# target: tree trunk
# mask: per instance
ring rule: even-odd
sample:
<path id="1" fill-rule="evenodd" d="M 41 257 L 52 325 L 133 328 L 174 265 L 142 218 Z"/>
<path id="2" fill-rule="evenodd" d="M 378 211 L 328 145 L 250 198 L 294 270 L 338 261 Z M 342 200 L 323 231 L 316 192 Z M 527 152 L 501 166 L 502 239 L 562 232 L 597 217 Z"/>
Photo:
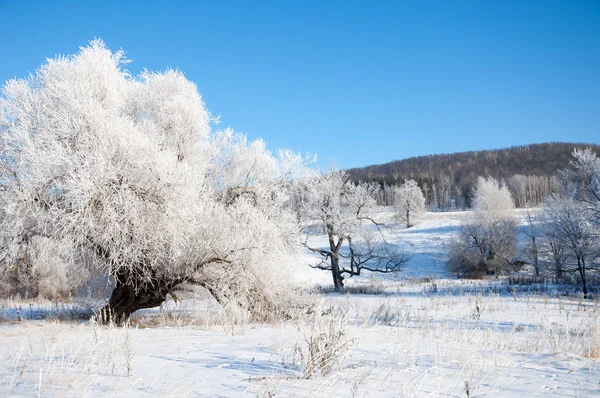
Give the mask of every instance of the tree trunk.
<path id="1" fill-rule="evenodd" d="M 339 262 L 339 258 L 338 254 L 342 246 L 344 238 L 339 236 L 337 244 L 335 241 L 335 237 L 333 225 L 329 224 L 327 226 L 327 230 L 330 249 L 330 259 L 332 275 L 334 283 L 334 287 L 336 292 L 341 292 L 343 288 L 343 277 L 340 271 Z"/>
<path id="2" fill-rule="evenodd" d="M 562 268 L 562 264 L 558 263 L 560 262 L 555 261 L 555 265 L 556 275 L 557 280 L 561 280 L 563 276 Z"/>
<path id="3" fill-rule="evenodd" d="M 588 297 L 588 293 L 586 279 L 585 265 L 585 261 L 584 257 L 577 256 L 578 264 L 579 271 L 582 283 L 584 298 L 587 299 Z"/>
<path id="4" fill-rule="evenodd" d="M 100 323 L 105 324 L 113 323 L 119 326 L 124 325 L 128 320 L 131 314 L 138 310 L 157 307 L 166 301 L 168 291 L 161 289 L 152 290 L 148 287 L 136 291 L 131 282 L 125 284 L 117 280 L 117 285 L 114 290 L 109 301 L 101 310 L 97 319 Z"/>
<path id="5" fill-rule="evenodd" d="M 336 292 L 340 292 L 342 291 L 344 286 L 343 283 L 343 277 L 341 274 L 339 266 L 339 259 L 337 256 L 333 255 L 331 257 L 331 267 L 334 286 Z"/>
<path id="6" fill-rule="evenodd" d="M 540 273 L 539 261 L 538 256 L 538 250 L 537 246 L 536 237 L 532 235 L 532 245 L 533 263 L 536 275 L 536 277 L 539 277 Z"/>

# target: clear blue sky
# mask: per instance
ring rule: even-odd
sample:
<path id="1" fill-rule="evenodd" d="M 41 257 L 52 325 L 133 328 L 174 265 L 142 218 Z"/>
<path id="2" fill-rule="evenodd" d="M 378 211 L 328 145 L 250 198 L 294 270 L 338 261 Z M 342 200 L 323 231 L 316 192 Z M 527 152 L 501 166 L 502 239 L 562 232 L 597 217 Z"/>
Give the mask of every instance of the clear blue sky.
<path id="1" fill-rule="evenodd" d="M 263 137 L 271 148 L 286 147 L 303 152 L 317 153 L 322 160 L 335 159 L 341 168 L 380 163 L 413 156 L 478 149 L 487 149 L 547 141 L 571 141 L 600 143 L 600 0 L 532 1 L 340 1 L 156 1 L 0 1 L 0 82 L 29 74 L 47 58 L 59 54 L 72 54 L 94 37 L 100 37 L 113 49 L 122 48 L 134 62 L 128 68 L 133 72 L 178 67 L 197 85 L 212 113 L 221 115 L 222 125 L 230 126 L 252 138 Z"/>

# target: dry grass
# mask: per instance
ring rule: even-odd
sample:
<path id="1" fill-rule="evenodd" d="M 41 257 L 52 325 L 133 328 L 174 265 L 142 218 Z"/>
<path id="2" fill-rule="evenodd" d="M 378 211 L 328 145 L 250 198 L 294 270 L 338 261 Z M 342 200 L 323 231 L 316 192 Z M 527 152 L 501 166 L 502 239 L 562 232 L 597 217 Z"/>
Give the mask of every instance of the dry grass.
<path id="1" fill-rule="evenodd" d="M 339 369 L 344 358 L 348 353 L 354 342 L 347 335 L 344 317 L 344 313 L 332 311 L 331 309 L 324 309 L 320 304 L 308 318 L 305 324 L 301 326 L 301 332 L 304 337 L 303 341 L 296 346 L 295 350 L 299 356 L 304 378 L 311 379 L 317 372 L 322 376 L 326 376 L 334 370 Z"/>

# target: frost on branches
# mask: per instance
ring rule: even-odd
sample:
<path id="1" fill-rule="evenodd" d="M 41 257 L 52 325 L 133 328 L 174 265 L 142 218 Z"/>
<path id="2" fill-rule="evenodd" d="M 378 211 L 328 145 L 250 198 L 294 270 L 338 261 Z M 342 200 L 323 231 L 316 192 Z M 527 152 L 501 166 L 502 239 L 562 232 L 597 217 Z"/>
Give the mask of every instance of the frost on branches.
<path id="1" fill-rule="evenodd" d="M 123 52 L 112 52 L 98 39 L 73 56 L 50 59 L 28 78 L 11 80 L 4 86 L 0 100 L 0 207 L 1 227 L 0 278 L 13 289 L 25 286 L 32 295 L 63 295 L 87 282 L 92 275 L 102 272 L 112 275 L 116 285 L 109 303 L 101 310 L 101 321 L 123 323 L 135 310 L 159 306 L 176 287 L 189 282 L 205 286 L 222 303 L 233 301 L 252 312 L 259 306 L 273 308 L 284 290 L 277 272 L 283 272 L 280 259 L 292 250 L 298 222 L 289 208 L 288 188 L 306 172 L 304 159 L 284 150 L 273 156 L 261 141 L 247 142 L 246 138 L 229 130 L 211 133 L 212 118 L 194 84 L 179 71 L 147 72 L 133 78 L 125 68 Z"/>
<path id="2" fill-rule="evenodd" d="M 410 179 L 405 182 L 395 190 L 395 202 L 399 217 L 402 223 L 406 225 L 406 228 L 410 228 L 415 220 L 425 212 L 425 198 L 422 191 L 415 180 Z"/>
<path id="3" fill-rule="evenodd" d="M 568 169 L 561 172 L 563 187 L 562 191 L 554 194 L 545 199 L 542 214 L 542 224 L 546 234 L 549 248 L 550 260 L 556 274 L 559 278 L 566 274 L 577 274 L 581 283 L 584 297 L 588 298 L 588 277 L 591 272 L 597 273 L 600 267 L 600 160 L 591 149 L 580 150 L 575 149 L 573 153 L 573 159 Z"/>
<path id="4" fill-rule="evenodd" d="M 584 207 L 589 226 L 594 232 L 597 238 L 600 238 L 600 159 L 590 148 L 582 150 L 575 149 L 573 153 L 573 159 L 570 164 L 570 168 L 561 172 L 563 181 L 567 183 L 571 195 Z"/>
<path id="5" fill-rule="evenodd" d="M 306 239 L 304 246 L 322 256 L 322 261 L 312 267 L 332 272 L 335 291 L 341 291 L 344 286 L 344 275 L 360 275 L 362 270 L 382 273 L 397 272 L 408 259 L 406 255 L 395 246 L 386 242 L 383 224 L 375 210 L 376 204 L 375 196 L 379 188 L 377 185 L 363 183 L 353 184 L 344 172 L 333 170 L 321 176 L 313 178 L 307 186 L 302 204 L 302 218 L 324 229 L 328 239 L 328 247 L 324 248 L 310 246 Z M 374 227 L 375 231 L 368 229 Z"/>

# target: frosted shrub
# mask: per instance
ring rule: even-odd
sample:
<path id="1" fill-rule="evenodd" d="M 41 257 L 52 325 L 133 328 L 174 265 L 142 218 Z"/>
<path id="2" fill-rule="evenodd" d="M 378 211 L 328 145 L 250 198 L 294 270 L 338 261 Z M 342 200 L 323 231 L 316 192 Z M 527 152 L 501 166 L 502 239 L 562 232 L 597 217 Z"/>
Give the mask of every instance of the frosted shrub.
<path id="1" fill-rule="evenodd" d="M 324 312 L 322 307 L 318 306 L 311 315 L 303 331 L 304 341 L 302 345 L 296 348 L 301 362 L 304 378 L 311 378 L 318 372 L 323 376 L 338 368 L 348 352 L 353 343 L 351 339 L 347 336 L 344 321 L 344 316 L 343 312 L 335 311 L 330 311 Z"/>
<path id="2" fill-rule="evenodd" d="M 473 215 L 460 230 L 458 238 L 452 242 L 449 250 L 448 261 L 449 270 L 461 277 L 476 277 L 510 271 L 513 259 L 516 253 L 516 242 L 517 224 L 513 214 L 514 206 L 510 193 L 506 187 L 501 185 L 494 178 L 485 179 L 480 176 L 474 197 L 474 211 Z"/>

